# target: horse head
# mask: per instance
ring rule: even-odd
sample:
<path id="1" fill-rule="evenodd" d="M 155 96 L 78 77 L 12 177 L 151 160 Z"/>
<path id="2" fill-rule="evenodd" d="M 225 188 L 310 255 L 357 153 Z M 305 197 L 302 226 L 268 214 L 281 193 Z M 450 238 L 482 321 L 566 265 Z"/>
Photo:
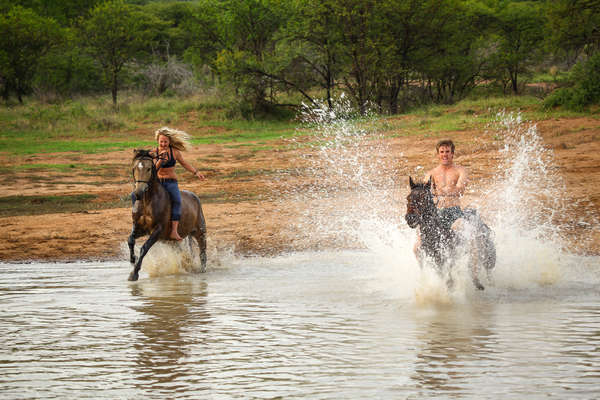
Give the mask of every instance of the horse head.
<path id="1" fill-rule="evenodd" d="M 156 170 L 153 159 L 154 159 L 149 150 L 135 149 L 132 164 L 132 174 L 135 186 L 134 193 L 137 199 L 141 199 L 146 191 L 147 192 L 156 178 Z"/>
<path id="2" fill-rule="evenodd" d="M 431 176 L 427 183 L 415 183 L 410 176 L 409 181 L 411 191 L 407 197 L 407 211 L 405 218 L 407 223 L 411 228 L 415 228 L 422 223 L 423 216 L 430 215 L 436 211 L 436 207 L 433 200 L 433 196 L 431 191 L 432 181 Z"/>

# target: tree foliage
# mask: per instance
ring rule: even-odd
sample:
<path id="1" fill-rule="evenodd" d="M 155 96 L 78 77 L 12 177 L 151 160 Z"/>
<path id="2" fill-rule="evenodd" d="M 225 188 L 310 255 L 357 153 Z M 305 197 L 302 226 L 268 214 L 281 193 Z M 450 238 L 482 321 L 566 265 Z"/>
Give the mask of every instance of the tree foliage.
<path id="1" fill-rule="evenodd" d="M 16 94 L 19 102 L 23 103 L 23 95 L 30 90 L 32 81 L 41 57 L 47 53 L 52 47 L 58 45 L 63 38 L 63 34 L 58 24 L 52 19 L 39 16 L 31 10 L 16 5 L 5 14 L 0 16 L 0 81 L 2 96 L 7 100 L 11 92 Z"/>
<path id="2" fill-rule="evenodd" d="M 120 0 L 111 0 L 95 6 L 90 13 L 90 17 L 83 21 L 82 30 L 85 48 L 97 59 L 103 69 L 105 81 L 110 85 L 113 104 L 116 108 L 120 73 L 127 62 L 131 61 L 140 50 L 146 47 L 152 36 L 152 25 L 160 25 L 158 21 L 153 24 L 149 21 L 150 16 L 141 14 L 133 7 Z"/>
<path id="3" fill-rule="evenodd" d="M 589 57 L 600 50 L 600 0 L 557 0 L 548 2 L 547 23 L 550 43 L 555 49 L 559 49 L 565 52 L 571 62 L 577 59 L 580 54 L 585 52 Z"/>
<path id="4" fill-rule="evenodd" d="M 258 116 L 285 107 L 298 107 L 301 102 L 316 103 L 323 97 L 331 108 L 333 97 L 344 91 L 361 111 L 374 106 L 380 111 L 395 114 L 419 103 L 452 103 L 466 96 L 478 85 L 499 83 L 505 92 L 520 93 L 533 71 L 551 62 L 585 69 L 600 48 L 600 0 L 221 0 L 163 1 L 141 0 L 0 0 L 0 90 L 5 98 L 14 92 L 21 102 L 25 93 L 55 92 L 65 96 L 84 92 L 108 90 L 116 107 L 118 90 L 129 85 L 153 95 L 163 95 L 168 92 L 189 93 L 211 85 L 235 95 L 237 105 L 245 116 Z M 596 101 L 593 95 L 585 101 Z"/>

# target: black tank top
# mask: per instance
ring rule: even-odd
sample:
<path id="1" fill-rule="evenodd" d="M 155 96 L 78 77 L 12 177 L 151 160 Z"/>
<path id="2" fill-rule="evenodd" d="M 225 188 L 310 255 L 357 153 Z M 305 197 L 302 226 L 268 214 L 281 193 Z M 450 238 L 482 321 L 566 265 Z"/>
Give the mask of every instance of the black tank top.
<path id="1" fill-rule="evenodd" d="M 161 168 L 170 168 L 175 166 L 176 164 L 176 160 L 173 155 L 173 151 L 171 146 L 169 146 L 170 152 L 170 158 L 163 164 L 161 164 Z M 157 151 L 158 153 L 158 148 Z"/>

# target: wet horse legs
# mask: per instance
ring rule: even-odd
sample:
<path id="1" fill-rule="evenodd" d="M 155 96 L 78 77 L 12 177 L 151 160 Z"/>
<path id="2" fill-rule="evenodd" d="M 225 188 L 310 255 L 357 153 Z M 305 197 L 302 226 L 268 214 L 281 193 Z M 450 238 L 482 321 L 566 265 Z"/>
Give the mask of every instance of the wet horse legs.
<path id="1" fill-rule="evenodd" d="M 206 234 L 205 229 L 204 231 L 198 232 L 193 235 L 197 243 L 199 250 L 199 254 L 201 265 L 200 272 L 204 273 L 206 270 L 207 257 L 206 252 Z M 191 254 L 194 255 L 194 250 L 192 244 L 192 240 L 190 237 L 189 241 L 190 249 Z"/>
<path id="2" fill-rule="evenodd" d="M 141 248 L 139 257 L 135 263 L 134 268 L 129 277 L 129 281 L 137 281 L 139 277 L 139 272 L 144 257 L 151 247 L 155 244 L 159 237 L 162 231 L 162 227 L 158 226 L 152 233 L 144 244 Z M 130 246 L 130 250 L 132 247 L 132 245 L 128 239 L 128 243 Z M 130 259 L 135 259 L 134 254 Z M 133 244 L 136 242 L 133 238 Z M 133 255 L 133 249 L 132 252 Z"/>

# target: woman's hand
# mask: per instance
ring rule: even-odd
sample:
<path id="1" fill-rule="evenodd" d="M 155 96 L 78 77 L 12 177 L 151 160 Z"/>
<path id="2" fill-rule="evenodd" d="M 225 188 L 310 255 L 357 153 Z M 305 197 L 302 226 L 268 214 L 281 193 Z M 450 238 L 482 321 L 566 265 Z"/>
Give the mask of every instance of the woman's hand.
<path id="1" fill-rule="evenodd" d="M 205 178 L 203 174 L 202 174 L 197 170 L 195 170 L 194 173 L 194 175 L 200 179 L 200 180 L 204 180 Z"/>

